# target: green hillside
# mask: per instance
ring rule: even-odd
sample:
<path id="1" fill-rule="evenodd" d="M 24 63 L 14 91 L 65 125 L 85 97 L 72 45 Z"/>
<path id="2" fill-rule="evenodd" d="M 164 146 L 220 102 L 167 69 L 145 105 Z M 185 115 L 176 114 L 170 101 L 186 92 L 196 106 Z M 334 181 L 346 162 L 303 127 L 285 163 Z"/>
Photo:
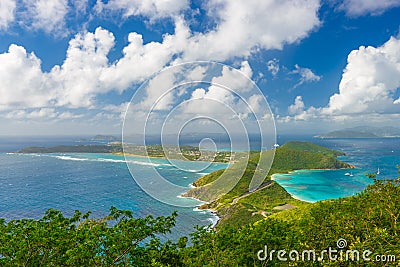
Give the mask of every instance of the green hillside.
<path id="1" fill-rule="evenodd" d="M 309 142 L 297 141 L 290 141 L 281 146 L 279 150 L 283 149 L 281 148 L 288 149 L 297 150 L 305 152 L 311 152 L 325 155 L 330 156 L 336 156 L 334 157 L 345 155 L 345 153 L 327 148 L 322 146 L 317 145 Z"/>
<path id="2" fill-rule="evenodd" d="M 184 196 L 193 197 L 210 202 L 200 207 L 210 209 L 216 210 L 221 218 L 218 225 L 231 224 L 243 224 L 256 221 L 270 215 L 281 211 L 278 207 L 283 206 L 283 208 L 305 206 L 309 204 L 294 199 L 278 184 L 270 180 L 270 176 L 275 173 L 284 173 L 295 170 L 302 169 L 327 169 L 352 168 L 353 166 L 337 160 L 336 156 L 345 155 L 341 152 L 333 150 L 307 142 L 289 142 L 276 149 L 274 161 L 270 171 L 263 184 L 255 192 L 249 192 L 249 185 L 254 173 L 259 157 L 259 152 L 251 152 L 247 166 L 245 161 L 240 161 L 229 167 L 226 171 L 229 176 L 237 175 L 238 171 L 245 167 L 245 171 L 242 177 L 230 192 L 221 196 L 214 200 L 217 193 L 221 193 L 210 185 L 217 180 L 224 171 L 223 169 L 200 178 L 194 184 L 196 187 L 187 192 Z"/>
<path id="3" fill-rule="evenodd" d="M 302 142 L 297 141 L 293 142 L 289 142 L 280 147 L 276 151 L 274 161 L 269 175 L 276 173 L 283 173 L 295 170 L 304 169 L 329 169 L 352 168 L 352 166 L 346 163 L 337 160 L 336 157 L 339 156 L 344 155 L 344 153 L 326 148 L 324 147 L 307 142 Z"/>
<path id="4" fill-rule="evenodd" d="M 239 227 L 233 223 L 220 226 L 217 231 L 203 232 L 194 236 L 192 241 L 194 245 L 182 250 L 184 257 L 183 261 L 185 266 L 399 266 L 400 244 L 399 226 L 400 210 L 400 179 L 393 181 L 378 181 L 356 196 L 333 200 L 319 202 L 274 214 L 254 223 L 251 222 L 243 226 Z M 265 261 L 258 260 L 257 253 L 268 245 L 268 253 L 275 250 L 271 261 L 268 256 Z M 300 252 L 298 260 L 291 260 L 288 255 L 293 249 Z M 329 247 L 336 252 L 331 258 L 321 252 Z M 277 250 L 284 250 L 286 261 L 279 260 L 277 256 Z M 302 259 L 302 251 L 315 251 L 315 261 L 310 253 L 310 260 L 307 253 Z M 338 248 L 339 239 L 344 244 L 342 248 Z M 340 251 L 344 252 L 340 260 Z M 385 259 L 379 263 L 376 259 Z"/>

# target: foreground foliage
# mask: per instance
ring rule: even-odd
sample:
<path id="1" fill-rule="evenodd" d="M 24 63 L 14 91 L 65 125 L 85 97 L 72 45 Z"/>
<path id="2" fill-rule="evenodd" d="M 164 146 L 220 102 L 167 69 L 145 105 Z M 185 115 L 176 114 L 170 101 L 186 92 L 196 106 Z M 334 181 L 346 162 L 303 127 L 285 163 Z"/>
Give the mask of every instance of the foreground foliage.
<path id="1" fill-rule="evenodd" d="M 176 212 L 168 217 L 159 217 L 155 219 L 151 216 L 139 219 L 133 218 L 132 212 L 120 210 L 112 207 L 108 216 L 100 219 L 93 219 L 89 217 L 90 213 L 83 214 L 77 210 L 71 218 L 66 217 L 59 211 L 51 209 L 47 211 L 43 218 L 38 220 L 30 219 L 13 220 L 8 222 L 0 220 L 0 266 L 133 266 L 144 266 L 153 265 L 161 260 L 164 264 L 175 261 L 173 257 L 167 257 L 169 254 L 157 254 L 151 255 L 150 251 L 161 252 L 172 243 L 161 244 L 155 235 L 168 233 L 175 224 Z M 147 239 L 151 240 L 145 245 L 140 247 L 139 244 Z"/>
<path id="2" fill-rule="evenodd" d="M 197 237 L 193 246 L 186 249 L 188 255 L 186 263 L 191 266 L 347 266 L 400 266 L 400 233 L 399 229 L 400 209 L 400 180 L 393 181 L 377 181 L 357 196 L 334 200 L 320 202 L 304 207 L 278 213 L 255 223 L 246 225 L 238 229 L 234 227 L 225 225 L 218 230 L 205 233 Z M 275 250 L 296 251 L 312 250 L 316 251 L 318 260 L 321 251 L 330 248 L 338 250 L 337 243 L 338 239 L 345 239 L 348 245 L 343 248 L 345 254 L 347 250 L 357 250 L 361 253 L 359 262 L 349 256 L 349 260 L 331 260 L 326 256 L 320 261 L 304 260 L 283 262 L 278 260 L 276 251 L 271 262 L 268 257 L 265 261 L 259 261 L 256 254 L 267 245 L 268 251 Z M 395 256 L 396 260 L 392 257 L 384 262 L 374 262 L 376 255 Z M 364 261 L 361 254 L 366 250 L 371 250 L 370 261 Z"/>

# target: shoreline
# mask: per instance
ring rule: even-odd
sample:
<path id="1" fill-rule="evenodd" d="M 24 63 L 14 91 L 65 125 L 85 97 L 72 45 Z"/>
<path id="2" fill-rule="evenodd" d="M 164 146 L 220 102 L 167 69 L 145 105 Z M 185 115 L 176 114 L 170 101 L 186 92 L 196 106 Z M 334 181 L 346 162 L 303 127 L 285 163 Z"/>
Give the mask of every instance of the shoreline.
<path id="1" fill-rule="evenodd" d="M 275 173 L 270 176 L 270 180 L 277 182 L 274 178 L 275 175 L 283 174 L 287 174 L 294 173 L 298 171 L 314 171 L 318 170 L 325 171 L 333 170 L 331 171 L 340 170 L 353 169 L 357 168 L 353 165 L 349 164 L 351 168 L 330 169 L 305 169 L 290 171 L 286 173 Z M 216 210 L 212 209 L 202 209 L 200 204 L 193 209 L 195 211 L 206 211 L 208 212 L 216 218 L 216 220 L 211 227 L 212 228 L 213 228 L 217 225 L 221 218 Z M 314 203 L 317 201 L 310 201 L 303 199 L 288 192 L 293 199 L 304 202 L 309 203 Z M 183 196 L 184 194 L 190 190 L 190 189 L 178 197 L 183 198 L 193 199 L 201 202 L 204 204 L 208 204 L 208 202 L 202 200 L 194 197 L 189 197 Z M 196 188 L 192 183 L 189 185 L 191 189 Z M 286 188 L 284 190 L 287 192 Z"/>
<path id="2" fill-rule="evenodd" d="M 200 207 L 205 204 L 209 204 L 209 202 L 193 197 L 189 197 L 183 196 L 187 191 L 184 193 L 181 194 L 176 197 L 181 198 L 192 199 L 201 202 L 201 204 L 197 205 L 193 208 L 193 211 L 198 212 L 204 211 L 207 212 L 215 218 L 210 218 L 212 223 L 211 228 L 215 228 L 216 224 L 217 225 L 221 218 L 222 217 L 218 216 L 218 212 L 216 210 L 212 209 L 205 209 Z M 190 185 L 191 189 L 196 187 L 191 183 Z M 189 188 L 188 192 L 190 190 Z"/>
<path id="3" fill-rule="evenodd" d="M 310 201 L 308 201 L 292 194 L 287 191 L 283 186 L 280 187 L 283 187 L 285 191 L 289 193 L 292 198 L 303 202 L 310 203 L 315 203 L 315 200 L 314 202 Z M 279 184 L 274 178 L 275 175 L 279 175 L 283 173 L 274 173 L 276 174 L 272 174 L 270 180 L 275 182 Z M 293 173 L 296 171 L 290 171 L 292 172 L 288 172 L 287 174 Z"/>
<path id="4" fill-rule="evenodd" d="M 211 228 L 213 228 L 217 225 L 221 218 L 222 217 L 218 216 L 218 212 L 216 210 L 212 209 L 204 209 L 200 207 L 204 204 L 208 204 L 208 202 L 192 197 L 185 197 L 181 195 L 180 194 L 179 198 L 184 198 L 196 200 L 200 202 L 202 202 L 202 204 L 196 205 L 193 209 L 194 212 L 201 212 L 203 211 L 209 213 L 214 218 L 210 218 L 212 223 Z"/>
<path id="5" fill-rule="evenodd" d="M 160 159 L 167 159 L 164 157 L 160 157 L 150 156 L 134 154 L 130 153 L 118 152 L 110 152 L 112 153 L 107 153 L 105 154 L 110 154 L 126 157 L 138 157 L 143 158 Z"/>
<path id="6" fill-rule="evenodd" d="M 353 169 L 357 169 L 357 167 L 351 164 L 347 163 L 350 167 L 348 168 L 330 169 L 303 169 L 290 171 L 286 173 L 275 173 L 270 176 L 270 178 L 271 180 L 276 182 L 275 178 L 274 177 L 275 175 L 279 175 L 290 174 L 303 171 L 331 171 L 344 170 Z M 292 198 L 297 200 L 309 203 L 315 203 L 319 201 L 309 201 L 301 198 L 290 193 L 284 188 L 286 192 L 288 192 Z"/>

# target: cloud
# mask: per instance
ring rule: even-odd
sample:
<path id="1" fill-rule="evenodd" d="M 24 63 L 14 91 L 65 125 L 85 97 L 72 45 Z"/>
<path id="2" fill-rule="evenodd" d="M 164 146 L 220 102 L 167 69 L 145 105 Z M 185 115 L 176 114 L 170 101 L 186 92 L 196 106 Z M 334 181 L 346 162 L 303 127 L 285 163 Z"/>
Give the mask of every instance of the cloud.
<path id="1" fill-rule="evenodd" d="M 256 91 L 255 86 L 248 77 L 251 77 L 253 72 L 248 62 L 249 61 L 242 61 L 240 69 L 236 69 L 223 66 L 220 75 L 215 75 L 211 80 L 211 84 L 204 88 L 198 88 L 193 91 L 190 99 L 184 108 L 183 113 L 194 114 L 198 113 L 211 115 L 220 114 L 222 119 L 227 113 L 231 114 L 232 110 L 243 115 L 251 112 L 250 108 L 252 108 L 255 113 L 261 110 L 260 106 L 263 100 L 262 96 L 253 93 Z M 201 99 L 212 100 L 207 102 L 206 106 L 203 101 L 191 101 L 191 100 Z M 221 106 L 226 106 L 223 113 Z M 238 70 L 242 73 L 238 74 Z"/>
<path id="2" fill-rule="evenodd" d="M 275 77 L 278 73 L 280 69 L 279 60 L 275 58 L 273 59 L 268 61 L 267 63 L 267 67 L 268 71 L 270 71 L 273 76 Z"/>
<path id="3" fill-rule="evenodd" d="M 14 21 L 14 18 L 16 6 L 16 0 L 2 0 L 0 3 L 0 30 L 6 30 L 11 22 Z"/>
<path id="4" fill-rule="evenodd" d="M 122 12 L 124 17 L 137 16 L 142 16 L 150 18 L 151 20 L 170 17 L 174 17 L 178 15 L 183 11 L 189 8 L 189 0 L 111 0 L 104 4 L 102 0 L 98 0 L 95 7 L 98 13 L 103 12 L 109 10 L 111 11 Z"/>
<path id="5" fill-rule="evenodd" d="M 392 8 L 400 6 L 400 0 L 381 0 L 377 1 L 373 0 L 344 0 L 342 4 L 339 7 L 339 9 L 344 10 L 347 16 L 356 17 L 370 14 L 371 15 L 379 15 Z"/>
<path id="6" fill-rule="evenodd" d="M 298 115 L 304 112 L 305 105 L 302 99 L 302 96 L 297 96 L 295 100 L 294 104 L 293 104 L 288 107 L 288 111 L 290 115 Z"/>
<path id="7" fill-rule="evenodd" d="M 29 112 L 25 110 L 15 110 L 10 112 L 5 115 L 5 118 L 12 119 L 36 119 L 45 118 L 47 119 L 56 117 L 56 114 L 55 109 L 51 108 L 42 108 Z"/>
<path id="8" fill-rule="evenodd" d="M 41 68 L 41 62 L 34 53 L 27 53 L 24 47 L 14 45 L 10 45 L 8 52 L 0 54 L 0 96 L 0 109 L 29 108 L 66 106 L 75 108 L 84 107 L 91 108 L 94 106 L 93 99 L 97 94 L 105 93 L 112 89 L 104 87 L 99 79 L 103 70 L 109 66 L 107 55 L 114 43 L 114 38 L 112 34 L 104 29 L 99 28 L 93 33 L 78 34 L 70 41 L 66 58 L 61 66 L 55 65 L 50 72 L 43 72 Z"/>
<path id="9" fill-rule="evenodd" d="M 292 71 L 291 74 L 298 74 L 300 75 L 300 79 L 299 82 L 293 87 L 295 88 L 301 85 L 306 82 L 315 82 L 320 80 L 321 78 L 321 76 L 319 76 L 312 72 L 312 70 L 308 68 L 303 68 L 296 64 L 295 66 L 295 70 Z"/>
<path id="10" fill-rule="evenodd" d="M 104 86 L 99 78 L 104 70 L 109 66 L 109 62 L 107 56 L 110 50 L 114 45 L 114 35 L 108 31 L 101 28 L 97 28 L 94 33 L 81 33 L 76 35 L 69 43 L 66 59 L 61 66 L 56 66 L 52 69 L 50 74 L 53 80 L 58 86 L 57 106 L 82 107 L 94 107 L 93 99 L 96 94 L 106 93 L 112 89 Z"/>
<path id="11" fill-rule="evenodd" d="M 154 42 L 143 44 L 142 36 L 136 33 L 131 33 L 128 39 L 130 43 L 123 49 L 124 57 L 111 64 L 107 56 L 110 50 L 114 45 L 115 39 L 112 33 L 101 28 L 97 28 L 94 33 L 89 32 L 77 34 L 69 43 L 66 58 L 62 64 L 54 66 L 49 73 L 41 71 L 41 62 L 34 53 L 28 54 L 22 46 L 11 45 L 7 53 L 0 54 L 0 91 L 2 95 L 0 102 L 0 109 L 7 109 L 19 107 L 27 107 L 65 106 L 75 108 L 83 107 L 94 108 L 96 96 L 114 90 L 121 92 L 125 90 L 134 83 L 143 81 L 154 73 L 163 68 L 172 58 L 175 53 L 182 50 L 187 34 L 186 29 L 177 25 L 175 35 L 165 35 L 163 42 Z"/>
<path id="12" fill-rule="evenodd" d="M 245 77 L 237 75 L 237 70 L 224 66 L 222 70 L 222 75 L 213 78 L 212 83 L 216 85 L 223 85 L 229 88 L 233 88 L 239 92 L 248 91 L 252 89 L 253 85 L 251 79 L 253 72 L 248 62 L 249 61 L 242 61 L 239 71 L 240 71 L 249 79 L 243 78 Z"/>
<path id="13" fill-rule="evenodd" d="M 108 55 L 115 44 L 115 38 L 111 32 L 100 27 L 93 32 L 81 31 L 70 40 L 65 59 L 61 65 L 57 65 L 47 72 L 42 71 L 40 59 L 32 52 L 27 52 L 25 48 L 17 45 L 10 45 L 8 52 L 0 54 L 0 109 L 5 110 L 28 108 L 98 108 L 97 96 L 114 90 L 121 93 L 132 86 L 140 83 L 164 67 L 177 64 L 188 60 L 242 60 L 240 70 L 250 78 L 253 74 L 250 65 L 245 58 L 260 49 L 281 49 L 285 44 L 297 42 L 305 37 L 320 24 L 317 14 L 320 2 L 315 0 L 281 1 L 277 2 L 249 0 L 245 3 L 240 1 L 212 0 L 205 6 L 214 10 L 220 23 L 213 29 L 204 33 L 192 32 L 188 23 L 179 14 L 187 8 L 188 1 L 110 1 L 106 4 L 98 1 L 97 5 L 105 10 L 121 8 L 126 16 L 142 15 L 153 18 L 173 17 L 174 25 L 174 33 L 164 34 L 162 40 L 145 43 L 142 36 L 134 31 L 128 35 L 128 44 L 123 49 L 121 58 L 113 62 L 109 62 Z M 65 26 L 66 17 L 71 13 L 71 6 L 77 6 L 76 2 L 40 0 L 25 2 L 26 8 L 24 15 L 28 16 L 21 21 L 26 26 L 37 30 L 41 29 L 48 33 L 56 32 Z M 213 82 L 235 83 L 235 77 L 226 69 L 224 75 L 215 78 Z M 160 109 L 168 109 L 176 96 L 172 95 L 159 105 Z M 213 95 L 218 98 L 223 98 L 215 88 L 206 92 L 209 96 Z M 202 78 L 202 69 L 192 71 L 193 77 Z M 250 85 L 242 80 L 241 90 L 245 91 Z M 86 4 L 78 5 L 82 10 L 88 5 Z M 18 16 L 23 16 L 21 10 Z"/>
<path id="14" fill-rule="evenodd" d="M 31 21 L 28 21 L 32 25 L 27 25 L 27 26 L 37 30 L 42 30 L 48 33 L 52 33 L 63 34 L 65 31 L 65 17 L 68 12 L 68 0 L 39 0 L 31 1 L 25 1 L 27 10 L 27 14 Z"/>
<path id="15" fill-rule="evenodd" d="M 122 92 L 128 88 L 133 83 L 142 82 L 150 76 L 164 67 L 171 61 L 173 57 L 182 51 L 186 48 L 186 42 L 189 37 L 189 30 L 182 19 L 177 19 L 175 22 L 175 30 L 174 34 L 165 34 L 163 38 L 162 42 L 152 42 L 145 44 L 141 35 L 137 33 L 130 33 L 128 37 L 129 44 L 123 49 L 123 57 L 103 71 L 99 77 L 100 81 L 110 88 L 115 88 Z"/>
<path id="16" fill-rule="evenodd" d="M 49 85 L 49 76 L 41 72 L 41 62 L 34 53 L 27 53 L 23 47 L 15 45 L 11 45 L 6 53 L 0 54 L 0 110 L 17 108 L 22 107 L 44 107 L 50 105 L 50 102 L 56 98 L 55 92 Z"/>
<path id="17" fill-rule="evenodd" d="M 36 120 L 44 120 L 48 121 L 50 118 L 53 122 L 61 120 L 71 120 L 83 117 L 83 115 L 81 114 L 75 114 L 69 111 L 60 112 L 58 111 L 54 108 L 38 108 L 40 109 L 26 110 L 27 109 L 21 110 L 14 110 L 5 114 L 4 118 L 8 119 L 17 120 L 25 120 L 29 121 Z"/>
<path id="18" fill-rule="evenodd" d="M 320 24 L 318 17 L 319 1 L 315 0 L 285 1 L 261 1 L 257 0 L 241 1 L 215 0 L 210 0 L 208 4 L 208 8 L 214 10 L 213 14 L 218 22 L 218 26 L 209 32 L 196 34 L 188 41 L 188 49 L 184 51 L 183 59 L 192 60 L 200 59 L 205 60 L 212 59 L 218 61 L 223 61 L 229 58 L 236 57 L 248 57 L 250 54 L 258 49 L 282 49 L 283 45 L 297 42 L 305 37 Z"/>
<path id="19" fill-rule="evenodd" d="M 339 85 L 339 92 L 334 94 L 330 97 L 328 105 L 324 107 L 310 107 L 306 109 L 301 96 L 297 96 L 294 104 L 288 107 L 289 116 L 280 118 L 280 122 L 290 122 L 304 120 L 318 124 L 320 128 L 324 121 L 326 126 L 333 122 L 349 123 L 364 122 L 384 123 L 390 121 L 390 118 L 398 118 L 400 115 L 400 99 L 395 96 L 400 87 L 400 39 L 392 37 L 381 46 L 377 47 L 370 46 L 366 47 L 362 46 L 358 49 L 351 52 L 348 56 L 347 65 L 343 72 L 342 78 Z"/>
<path id="20" fill-rule="evenodd" d="M 400 88 L 400 40 L 392 36 L 386 43 L 381 46 L 376 48 L 371 46 L 367 47 L 362 46 L 357 50 L 353 50 L 349 55 L 347 61 L 347 65 L 343 73 L 339 86 L 339 92 L 330 97 L 329 103 L 327 107 L 323 109 L 323 112 L 329 114 L 348 114 L 371 113 L 385 113 L 400 112 L 400 106 L 395 105 L 394 93 Z"/>
<path id="21" fill-rule="evenodd" d="M 89 9 L 88 0 L 6 0 L 2 0 L 0 3 L 0 31 L 4 31 L 11 26 L 17 25 L 28 31 L 42 31 L 47 34 L 58 38 L 59 37 L 63 38 L 69 36 L 72 32 L 78 28 L 84 28 L 87 24 L 82 15 L 87 13 Z M 15 28 L 11 30 L 17 30 L 20 28 Z"/>

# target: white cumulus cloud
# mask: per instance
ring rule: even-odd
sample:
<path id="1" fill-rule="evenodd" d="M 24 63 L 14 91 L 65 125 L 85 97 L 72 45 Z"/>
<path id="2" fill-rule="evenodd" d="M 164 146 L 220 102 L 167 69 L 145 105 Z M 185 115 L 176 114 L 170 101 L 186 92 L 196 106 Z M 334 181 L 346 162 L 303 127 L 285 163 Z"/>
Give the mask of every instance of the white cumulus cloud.
<path id="1" fill-rule="evenodd" d="M 293 43 L 307 36 L 316 27 L 320 24 L 317 13 L 320 5 L 318 0 L 275 1 L 271 0 L 257 0 L 239 1 L 217 0 L 210 0 L 208 4 L 212 8 L 217 7 L 215 12 L 216 20 L 219 21 L 218 26 L 214 29 L 206 33 L 195 34 L 188 42 L 188 48 L 184 53 L 184 58 L 188 60 L 204 59 L 205 60 L 210 59 L 222 61 L 232 57 L 248 57 L 255 49 L 281 49 L 285 43 Z"/>
<path id="2" fill-rule="evenodd" d="M 36 30 L 42 30 L 48 33 L 61 34 L 62 36 L 65 32 L 65 17 L 69 11 L 68 0 L 37 0 L 29 1 L 24 1 L 26 11 L 20 16 L 23 24 L 28 27 L 31 27 Z"/>
<path id="3" fill-rule="evenodd" d="M 18 107 L 44 107 L 50 105 L 50 101 L 54 100 L 56 96 L 54 91 L 49 84 L 49 79 L 48 75 L 43 74 L 41 70 L 41 62 L 34 53 L 28 53 L 23 47 L 15 45 L 11 45 L 6 53 L 0 54 L 0 109 L 10 109 Z"/>
<path id="4" fill-rule="evenodd" d="M 123 49 L 123 57 L 115 63 L 111 65 L 101 73 L 100 79 L 104 84 L 110 88 L 115 88 L 121 91 L 125 90 L 133 83 L 142 81 L 154 73 L 160 70 L 172 60 L 173 56 L 185 49 L 186 45 L 186 41 L 189 36 L 189 30 L 182 19 L 177 19 L 175 23 L 175 33 L 171 35 L 168 34 L 164 35 L 162 42 L 152 42 L 145 44 L 141 35 L 137 33 L 130 33 L 128 37 L 129 44 Z"/>
<path id="5" fill-rule="evenodd" d="M 378 0 L 380 1 L 374 0 L 344 0 L 342 4 L 341 4 L 339 8 L 345 11 L 348 16 L 355 17 L 361 16 L 369 14 L 374 15 L 378 15 L 382 13 L 391 8 L 398 7 L 400 6 L 400 0 Z"/>
<path id="6" fill-rule="evenodd" d="M 339 85 L 339 92 L 334 94 L 330 97 L 328 105 L 324 107 L 310 107 L 306 108 L 301 96 L 297 96 L 293 105 L 289 106 L 288 111 L 289 115 L 280 119 L 281 122 L 289 122 L 303 120 L 316 123 L 320 126 L 323 120 L 326 123 L 337 122 L 350 124 L 355 122 L 362 123 L 366 121 L 377 123 L 387 123 L 400 116 L 400 100 L 396 95 L 400 88 L 400 38 L 391 37 L 388 41 L 381 46 L 377 47 L 367 46 L 369 47 L 362 46 L 358 49 L 351 52 L 348 56 L 347 65 L 343 72 L 342 78 Z"/>
<path id="7" fill-rule="evenodd" d="M 295 100 L 294 104 L 293 104 L 288 107 L 288 111 L 290 115 L 298 115 L 304 112 L 305 105 L 302 99 L 302 96 L 297 96 Z"/>
<path id="8" fill-rule="evenodd" d="M 329 114 L 346 114 L 369 113 L 383 113 L 400 112 L 400 107 L 394 104 L 395 100 L 394 95 L 400 86 L 400 40 L 392 36 L 386 43 L 379 47 L 366 47 L 362 46 L 357 50 L 353 50 L 349 55 L 347 61 L 347 65 L 343 73 L 341 81 L 339 85 L 339 92 L 331 96 L 328 107 L 324 108 L 323 112 Z"/>
<path id="9" fill-rule="evenodd" d="M 10 23 L 15 20 L 14 19 L 16 6 L 16 0 L 4 0 L 0 1 L 0 30 L 2 30 L 7 29 Z"/>
<path id="10" fill-rule="evenodd" d="M 61 106 L 82 107 L 91 107 L 93 98 L 96 94 L 105 93 L 111 89 L 105 88 L 99 79 L 104 69 L 108 67 L 109 62 L 107 56 L 110 50 L 114 45 L 114 35 L 108 31 L 101 28 L 97 28 L 94 33 L 77 34 L 74 39 L 70 41 L 66 59 L 61 66 L 55 66 L 51 71 L 51 75 L 53 79 L 57 84 L 59 88 L 57 105 Z"/>
<path id="11" fill-rule="evenodd" d="M 110 31 L 98 27 L 94 32 L 82 32 L 77 34 L 70 40 L 65 60 L 61 65 L 57 65 L 47 72 L 42 71 L 40 59 L 33 53 L 28 53 L 24 47 L 11 45 L 8 52 L 0 54 L 0 109 L 5 110 L 24 108 L 52 108 L 57 107 L 80 108 L 96 108 L 97 96 L 112 91 L 123 92 L 133 85 L 141 82 L 164 67 L 188 60 L 226 60 L 230 59 L 241 60 L 240 70 L 249 77 L 253 75 L 250 64 L 244 59 L 258 49 L 279 49 L 288 43 L 294 43 L 305 37 L 321 23 L 318 18 L 319 0 L 269 1 L 252 0 L 245 1 L 210 0 L 207 6 L 214 9 L 220 23 L 215 28 L 203 33 L 192 32 L 187 22 L 178 14 L 188 7 L 188 1 L 135 1 L 109 1 L 105 4 L 99 1 L 96 5 L 101 5 L 103 9 L 115 7 L 126 12 L 125 16 L 138 15 L 157 18 L 173 17 L 175 28 L 174 33 L 163 35 L 163 40 L 145 43 L 142 36 L 134 31 L 128 35 L 128 45 L 123 48 L 122 57 L 113 62 L 109 61 L 108 54 L 115 44 L 115 38 Z M 66 0 L 36 0 L 24 3 L 29 7 L 24 11 L 27 18 L 22 22 L 26 26 L 30 23 L 33 28 L 51 32 L 57 31 L 60 26 L 65 26 L 66 16 L 71 13 L 71 6 L 76 6 L 76 2 L 70 3 Z M 213 82 L 235 82 L 228 69 L 224 75 L 215 78 Z M 207 91 L 208 96 L 220 99 L 224 98 L 217 89 Z M 160 104 L 160 108 L 169 108 L 172 98 Z M 202 77 L 202 69 L 192 72 L 193 77 Z M 251 87 L 242 80 L 241 91 Z M 80 8 L 85 9 L 85 3 Z"/>
<path id="12" fill-rule="evenodd" d="M 109 10 L 114 11 L 122 11 L 124 17 L 135 16 L 143 16 L 148 17 L 151 19 L 156 19 L 170 17 L 174 17 L 180 14 L 181 12 L 189 7 L 189 0 L 110 0 L 105 3 L 101 0 L 98 0 L 96 6 L 97 11 L 100 12 Z"/>

